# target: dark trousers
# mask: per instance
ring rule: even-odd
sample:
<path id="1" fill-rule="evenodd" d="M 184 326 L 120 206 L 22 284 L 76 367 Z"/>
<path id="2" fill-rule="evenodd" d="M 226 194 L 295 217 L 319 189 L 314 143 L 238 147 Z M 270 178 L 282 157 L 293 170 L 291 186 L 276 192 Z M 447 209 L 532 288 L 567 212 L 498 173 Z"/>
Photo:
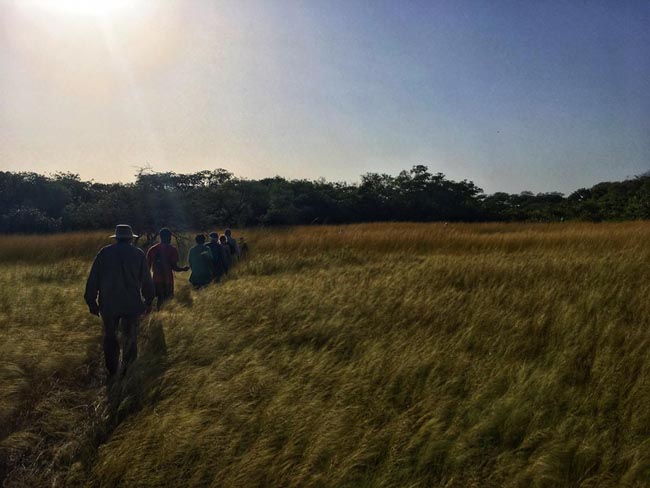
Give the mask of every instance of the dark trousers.
<path id="1" fill-rule="evenodd" d="M 124 341 L 122 355 L 123 370 L 125 371 L 129 364 L 133 362 L 137 356 L 137 340 L 139 321 L 137 316 L 124 316 L 110 317 L 102 316 L 104 327 L 104 336 L 103 343 L 106 368 L 110 376 L 115 375 L 119 370 L 120 346 L 117 335 L 118 329 L 121 325 Z"/>
<path id="2" fill-rule="evenodd" d="M 155 283 L 155 289 L 157 300 L 157 309 L 160 310 L 163 303 L 172 297 L 174 292 L 174 285 L 166 283 Z"/>

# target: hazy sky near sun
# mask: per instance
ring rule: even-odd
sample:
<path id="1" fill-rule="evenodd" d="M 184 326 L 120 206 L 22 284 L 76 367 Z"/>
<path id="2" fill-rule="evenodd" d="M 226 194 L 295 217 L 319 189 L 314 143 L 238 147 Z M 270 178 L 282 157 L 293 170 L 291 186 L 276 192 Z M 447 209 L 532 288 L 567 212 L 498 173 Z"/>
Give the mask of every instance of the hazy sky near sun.
<path id="1" fill-rule="evenodd" d="M 355 181 L 365 172 L 395 172 L 422 163 L 455 179 L 470 179 L 487 191 L 569 191 L 601 181 L 621 179 L 650 169 L 650 2 L 645 0 L 485 1 L 440 0 L 414 1 L 132 0 L 109 10 L 101 0 L 0 0 L 0 170 L 67 171 L 98 181 L 131 181 L 137 167 L 151 164 L 155 170 L 185 172 L 222 167 L 244 177 L 280 176 Z"/>

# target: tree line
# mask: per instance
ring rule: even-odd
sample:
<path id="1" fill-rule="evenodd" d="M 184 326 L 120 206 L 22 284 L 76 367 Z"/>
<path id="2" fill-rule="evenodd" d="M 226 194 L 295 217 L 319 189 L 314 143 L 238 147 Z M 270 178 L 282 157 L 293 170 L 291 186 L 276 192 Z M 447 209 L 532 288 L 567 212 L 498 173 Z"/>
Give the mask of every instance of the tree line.
<path id="1" fill-rule="evenodd" d="M 69 173 L 43 175 L 31 172 L 0 172 L 0 233 L 53 232 L 112 228 L 116 223 L 128 222 L 139 232 L 150 232 L 163 226 L 179 229 L 208 229 L 235 226 L 327 224 L 380 221 L 438 221 L 461 222 L 494 221 L 530 221 L 545 222 L 569 220 L 596 221 L 650 219 L 650 175 L 646 174 L 625 181 L 600 183 L 590 188 L 582 188 L 566 196 L 559 192 L 510 194 L 501 192 L 488 195 L 471 181 L 453 181 L 441 173 L 432 173 L 425 165 L 417 165 L 396 175 L 369 173 L 362 175 L 360 183 L 331 182 L 324 180 L 290 180 L 280 177 L 255 180 L 239 178 L 223 169 L 185 174 L 139 170 L 133 183 L 101 183 L 81 180 L 78 175 Z"/>

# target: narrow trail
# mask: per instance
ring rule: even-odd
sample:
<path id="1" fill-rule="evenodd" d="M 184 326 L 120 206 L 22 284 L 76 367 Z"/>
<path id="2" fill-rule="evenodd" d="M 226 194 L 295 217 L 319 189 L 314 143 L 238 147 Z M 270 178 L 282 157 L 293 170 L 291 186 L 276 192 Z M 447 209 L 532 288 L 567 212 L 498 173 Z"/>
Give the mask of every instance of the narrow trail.
<path id="1" fill-rule="evenodd" d="M 154 400 L 160 376 L 166 367 L 166 345 L 160 317 L 155 313 L 143 322 L 140 336 L 141 354 L 131 370 L 111 386 L 107 387 L 100 340 L 89 354 L 89 361 L 83 366 L 84 372 L 80 376 L 86 379 L 83 383 L 65 384 L 54 377 L 44 389 L 47 393 L 34 404 L 25 408 L 24 413 L 15 422 L 13 431 L 24 438 L 24 449 L 14 449 L 6 454 L 0 474 L 0 485 L 4 488 L 22 488 L 28 486 L 83 486 L 89 477 L 101 445 L 109 440 L 113 432 L 125 419 L 139 411 L 146 401 Z M 62 415 L 65 409 L 65 415 L 74 415 L 74 430 L 65 432 L 58 432 L 56 415 Z"/>

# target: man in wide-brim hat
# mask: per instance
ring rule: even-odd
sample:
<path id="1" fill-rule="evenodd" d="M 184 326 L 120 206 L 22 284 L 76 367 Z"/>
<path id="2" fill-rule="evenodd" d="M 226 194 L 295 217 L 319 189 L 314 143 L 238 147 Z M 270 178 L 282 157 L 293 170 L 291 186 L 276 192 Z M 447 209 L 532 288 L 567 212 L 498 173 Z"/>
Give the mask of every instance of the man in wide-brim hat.
<path id="1" fill-rule="evenodd" d="M 137 239 L 139 236 L 133 233 L 131 226 L 126 224 L 118 224 L 115 230 L 115 234 L 108 237 L 115 239 L 119 241 L 124 240 L 130 243 L 133 239 Z"/>
<path id="2" fill-rule="evenodd" d="M 116 225 L 115 234 L 111 236 L 117 242 L 101 249 L 95 258 L 88 278 L 84 297 L 92 315 L 101 315 L 104 326 L 104 337 L 103 342 L 106 368 L 110 379 L 118 373 L 119 369 L 120 346 L 117 337 L 117 328 L 121 325 L 125 338 L 123 349 L 123 372 L 137 356 L 137 337 L 140 316 L 151 311 L 151 304 L 155 294 L 152 278 L 143 251 L 132 245 L 133 238 L 137 238 L 129 225 Z"/>

